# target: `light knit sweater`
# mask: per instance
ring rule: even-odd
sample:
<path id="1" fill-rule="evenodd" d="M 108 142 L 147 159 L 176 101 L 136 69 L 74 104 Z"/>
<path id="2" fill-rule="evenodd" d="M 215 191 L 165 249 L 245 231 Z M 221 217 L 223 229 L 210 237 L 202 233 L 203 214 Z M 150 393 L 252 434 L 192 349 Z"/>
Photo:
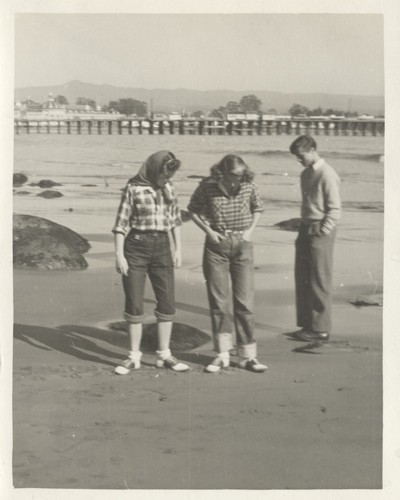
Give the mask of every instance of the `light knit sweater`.
<path id="1" fill-rule="evenodd" d="M 321 158 L 313 165 L 305 168 L 301 175 L 301 185 L 302 197 L 301 216 L 304 222 L 321 221 L 321 232 L 324 234 L 330 234 L 339 221 L 341 214 L 340 179 L 336 171 Z"/>

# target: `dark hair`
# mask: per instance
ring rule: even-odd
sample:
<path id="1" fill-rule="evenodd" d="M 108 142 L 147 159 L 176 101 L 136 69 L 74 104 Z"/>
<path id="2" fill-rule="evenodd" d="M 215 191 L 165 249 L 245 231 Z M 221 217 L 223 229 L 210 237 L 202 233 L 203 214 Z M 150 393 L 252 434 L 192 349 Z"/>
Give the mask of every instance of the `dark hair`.
<path id="1" fill-rule="evenodd" d="M 222 158 L 219 162 L 211 167 L 210 172 L 211 177 L 217 179 L 221 179 L 224 175 L 226 173 L 232 172 L 238 166 L 243 166 L 243 173 L 242 180 L 249 182 L 253 180 L 254 174 L 249 168 L 245 162 L 240 156 L 232 154 L 228 154 Z"/>
<path id="2" fill-rule="evenodd" d="M 168 151 L 168 155 L 164 158 L 162 166 L 165 170 L 166 171 L 172 173 L 176 172 L 180 167 L 181 165 L 181 161 L 177 159 L 173 153 Z"/>
<path id="3" fill-rule="evenodd" d="M 303 136 L 300 136 L 291 144 L 290 149 L 291 154 L 292 154 L 296 155 L 300 150 L 302 151 L 309 152 L 311 148 L 317 149 L 317 145 L 315 140 L 311 136 L 305 135 L 301 135 Z"/>

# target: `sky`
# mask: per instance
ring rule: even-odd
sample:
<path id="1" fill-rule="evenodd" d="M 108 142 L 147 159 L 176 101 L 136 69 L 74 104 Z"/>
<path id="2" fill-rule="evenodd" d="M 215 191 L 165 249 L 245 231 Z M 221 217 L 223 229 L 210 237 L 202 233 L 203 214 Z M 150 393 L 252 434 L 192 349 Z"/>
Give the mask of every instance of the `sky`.
<path id="1" fill-rule="evenodd" d="M 15 17 L 15 88 L 64 84 L 72 80 L 137 88 L 185 88 L 203 90 L 229 89 L 236 90 L 248 89 L 287 92 L 313 92 L 364 95 L 384 95 L 384 83 L 383 16 L 379 14 L 125 14 L 35 14 L 17 13 Z"/>

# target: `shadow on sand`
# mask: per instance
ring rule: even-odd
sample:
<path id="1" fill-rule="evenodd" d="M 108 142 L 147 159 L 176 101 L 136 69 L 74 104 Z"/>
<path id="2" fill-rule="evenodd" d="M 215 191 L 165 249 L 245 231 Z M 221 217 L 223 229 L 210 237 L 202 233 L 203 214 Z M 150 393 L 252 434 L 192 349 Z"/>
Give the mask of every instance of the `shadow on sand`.
<path id="1" fill-rule="evenodd" d="M 22 341 L 38 349 L 49 351 L 57 351 L 74 357 L 78 359 L 111 366 L 116 364 L 107 358 L 118 360 L 123 359 L 122 355 L 116 352 L 100 346 L 99 341 L 106 342 L 117 347 L 126 347 L 126 339 L 120 334 L 113 332 L 91 327 L 85 327 L 73 325 L 66 325 L 54 328 L 32 325 L 14 324 L 14 338 Z"/>
<path id="2" fill-rule="evenodd" d="M 126 351 L 128 347 L 128 337 L 126 332 L 79 325 L 64 325 L 52 328 L 34 325 L 14 324 L 14 338 L 22 341 L 33 347 L 46 351 L 57 351 L 81 360 L 109 366 L 114 366 L 120 361 L 126 358 Z M 195 364 L 204 364 L 211 358 L 195 353 L 186 352 L 193 349 L 196 345 L 191 346 L 189 337 L 184 344 L 180 338 L 185 332 L 188 337 L 193 336 L 192 341 L 194 340 L 200 345 L 210 340 L 209 336 L 190 326 L 176 323 L 170 343 L 175 356 L 182 360 L 188 361 Z M 154 353 L 156 346 L 156 331 L 155 324 L 144 325 L 144 329 L 141 348 L 143 352 Z M 148 363 L 142 361 L 142 365 L 153 366 Z M 115 349 L 124 350 L 119 353 Z M 198 338 L 201 333 L 201 339 Z M 108 348 L 107 344 L 112 347 Z"/>

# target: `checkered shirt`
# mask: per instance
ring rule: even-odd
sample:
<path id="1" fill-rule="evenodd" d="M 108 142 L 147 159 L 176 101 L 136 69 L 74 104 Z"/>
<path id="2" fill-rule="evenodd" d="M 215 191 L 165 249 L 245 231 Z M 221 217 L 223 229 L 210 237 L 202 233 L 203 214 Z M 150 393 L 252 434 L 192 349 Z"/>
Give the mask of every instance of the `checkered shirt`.
<path id="1" fill-rule="evenodd" d="M 217 231 L 234 230 L 245 230 L 252 224 L 254 212 L 263 212 L 263 205 L 259 191 L 255 183 L 244 181 L 240 183 L 240 188 L 237 194 L 229 197 L 224 191 L 221 182 L 212 178 L 208 178 L 201 182 L 193 194 L 188 206 L 188 210 L 205 218 L 209 223 L 212 229 Z"/>
<path id="2" fill-rule="evenodd" d="M 127 234 L 131 228 L 141 231 L 168 231 L 173 228 L 182 224 L 178 203 L 174 188 L 171 183 L 167 183 L 166 189 L 169 189 L 172 195 L 172 202 L 167 204 L 162 196 L 161 203 L 156 205 L 156 192 L 149 186 L 138 186 L 128 182 L 123 191 L 115 223 L 112 232 L 117 233 Z"/>

